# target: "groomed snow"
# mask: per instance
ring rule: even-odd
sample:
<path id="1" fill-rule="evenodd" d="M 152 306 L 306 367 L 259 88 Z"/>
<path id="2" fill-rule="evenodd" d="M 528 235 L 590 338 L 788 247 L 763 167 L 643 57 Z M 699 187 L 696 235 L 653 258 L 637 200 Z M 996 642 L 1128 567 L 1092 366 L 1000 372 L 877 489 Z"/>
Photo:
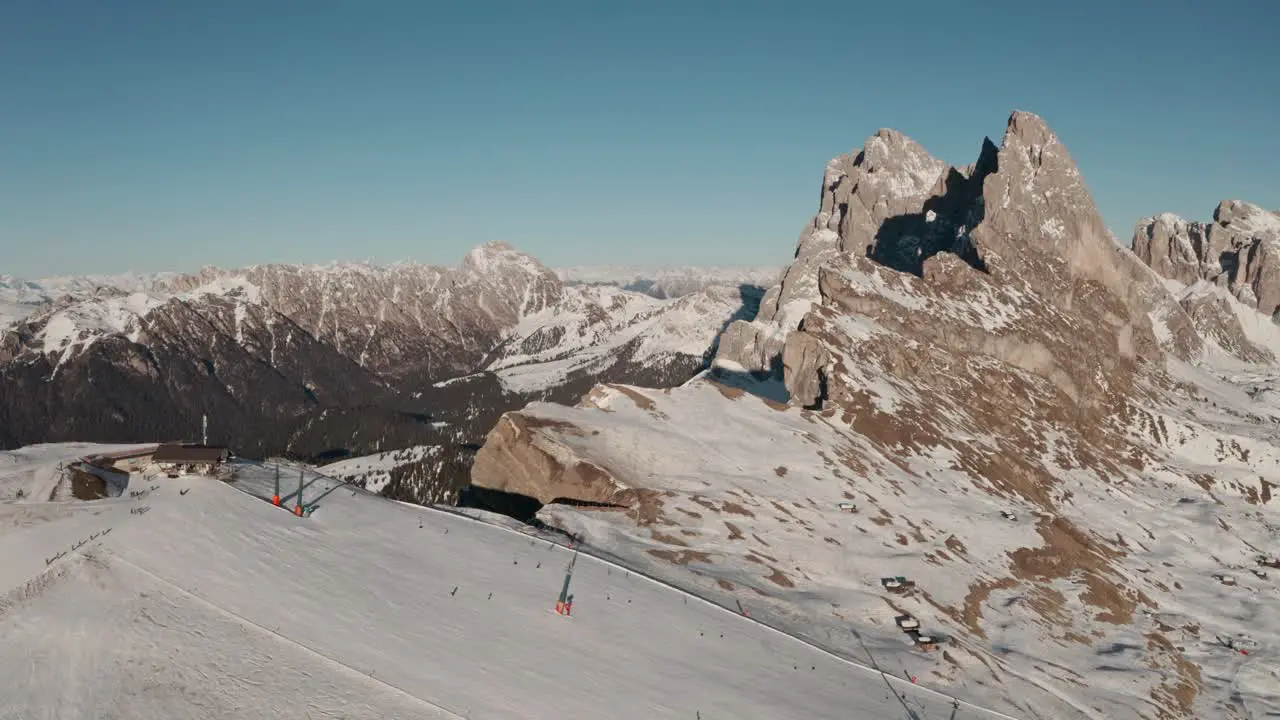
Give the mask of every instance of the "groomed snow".
<path id="1" fill-rule="evenodd" d="M 83 503 L 0 504 L 0 659 L 0 718 L 56 717 L 493 718 L 853 718 L 948 717 L 951 702 L 915 685 L 849 664 L 746 619 L 583 554 L 573 575 L 574 617 L 568 620 L 551 612 L 571 551 L 515 530 L 342 489 L 329 494 L 310 518 L 296 517 L 213 479 L 161 477 L 147 495 Z M 46 445 L 42 452 L 0 456 L 0 488 L 22 483 L 27 465 L 67 460 L 79 452 Z M 46 567 L 45 559 L 85 541 Z"/>

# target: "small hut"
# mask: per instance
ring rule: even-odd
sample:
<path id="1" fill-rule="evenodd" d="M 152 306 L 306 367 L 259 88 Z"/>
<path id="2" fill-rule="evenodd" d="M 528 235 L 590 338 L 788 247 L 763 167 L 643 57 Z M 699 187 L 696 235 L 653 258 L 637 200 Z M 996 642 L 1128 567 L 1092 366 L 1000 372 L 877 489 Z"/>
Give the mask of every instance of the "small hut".
<path id="1" fill-rule="evenodd" d="M 919 630 L 920 624 L 918 620 L 909 614 L 896 616 L 895 622 L 899 628 L 906 632 L 909 632 Z"/>
<path id="2" fill-rule="evenodd" d="M 882 587 L 886 590 L 898 594 L 904 594 L 910 591 L 915 586 L 915 582 L 901 576 L 896 577 L 887 577 L 881 579 Z"/>
<path id="3" fill-rule="evenodd" d="M 163 471 L 171 475 L 192 473 L 197 474 L 209 474 L 216 470 L 229 460 L 230 454 L 228 448 L 211 446 L 187 444 L 166 444 L 158 446 L 151 460 Z"/>

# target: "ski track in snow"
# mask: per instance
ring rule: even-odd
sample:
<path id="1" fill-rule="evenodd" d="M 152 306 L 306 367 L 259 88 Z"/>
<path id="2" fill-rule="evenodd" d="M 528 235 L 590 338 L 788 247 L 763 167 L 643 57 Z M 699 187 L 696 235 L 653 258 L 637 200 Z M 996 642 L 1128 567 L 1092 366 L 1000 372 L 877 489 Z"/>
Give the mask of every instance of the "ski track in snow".
<path id="1" fill-rule="evenodd" d="M 585 553 L 579 556 L 573 576 L 574 618 L 560 618 L 551 611 L 571 551 L 553 542 L 458 513 L 408 506 L 340 487 L 323 498 L 311 518 L 302 519 L 212 478 L 159 478 L 152 493 L 86 503 L 0 503 L 0 644 L 15 649 L 0 659 L 0 719 L 52 712 L 58 717 L 314 717 L 376 717 L 561 718 L 774 718 L 785 717 L 948 718 L 952 701 L 904 680 L 851 664 L 717 606 Z M 86 447 L 44 446 L 0 465 L 0 498 L 10 486 L 31 482 L 30 470 L 82 455 Z M 45 559 L 106 528 L 111 532 L 47 566 Z M 958 717 L 1007 717 L 962 706 Z M 885 690 L 886 678 L 907 704 Z M 260 495 L 264 486 L 256 481 L 245 488 Z"/>

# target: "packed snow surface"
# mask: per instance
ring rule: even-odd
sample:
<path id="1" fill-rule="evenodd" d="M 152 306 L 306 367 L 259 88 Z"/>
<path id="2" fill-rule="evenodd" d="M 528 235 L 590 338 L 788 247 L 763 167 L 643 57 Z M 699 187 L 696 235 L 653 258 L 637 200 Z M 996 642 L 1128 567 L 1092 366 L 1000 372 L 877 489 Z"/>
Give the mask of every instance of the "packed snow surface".
<path id="1" fill-rule="evenodd" d="M 58 717 L 203 718 L 661 718 L 944 718 L 953 711 L 950 701 L 919 686 L 847 663 L 752 621 L 585 554 L 578 557 L 572 578 L 573 618 L 551 612 L 573 552 L 542 538 L 464 516 L 409 506 L 341 486 L 323 498 L 312 516 L 302 519 L 210 477 L 148 479 L 142 494 L 86 503 L 0 503 L 0 660 L 0 718 Z M 85 448 L 53 445 L 0 455 L 0 497 L 9 497 L 45 469 L 84 454 Z M 962 707 L 962 717 L 998 717 Z"/>

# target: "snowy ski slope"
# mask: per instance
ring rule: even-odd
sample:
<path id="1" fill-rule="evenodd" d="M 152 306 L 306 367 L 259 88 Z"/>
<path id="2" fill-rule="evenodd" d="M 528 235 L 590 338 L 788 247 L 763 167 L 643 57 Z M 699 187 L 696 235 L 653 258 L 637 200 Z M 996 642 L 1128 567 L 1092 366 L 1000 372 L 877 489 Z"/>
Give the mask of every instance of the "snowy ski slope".
<path id="1" fill-rule="evenodd" d="M 1000 717 L 952 702 L 919 686 L 854 666 L 744 618 L 587 555 L 579 556 L 573 579 L 574 617 L 566 619 L 551 612 L 572 551 L 543 539 L 455 514 L 408 506 L 342 487 L 329 494 L 311 517 L 304 520 L 212 478 L 158 478 L 149 493 L 84 503 L 0 503 L 0 683 L 0 718 L 162 717 L 383 718 L 952 718 Z M 56 463 L 59 445 L 0 461 L 0 497 L 11 497 L 11 485 L 31 481 L 30 464 Z"/>

